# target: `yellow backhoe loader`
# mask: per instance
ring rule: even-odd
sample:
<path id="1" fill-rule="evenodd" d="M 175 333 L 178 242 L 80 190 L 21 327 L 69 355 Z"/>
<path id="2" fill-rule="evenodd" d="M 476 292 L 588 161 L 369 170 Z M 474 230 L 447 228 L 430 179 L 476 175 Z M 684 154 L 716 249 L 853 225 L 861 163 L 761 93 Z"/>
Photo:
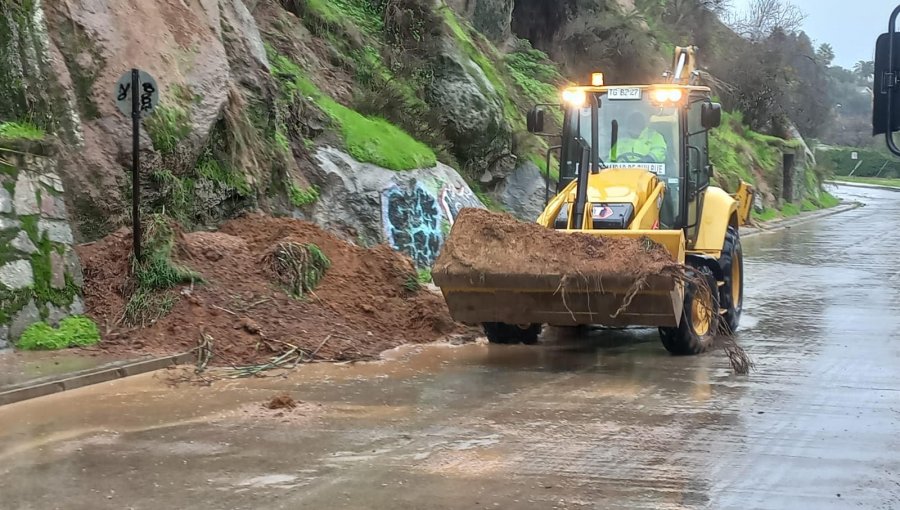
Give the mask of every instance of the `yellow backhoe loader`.
<path id="1" fill-rule="evenodd" d="M 674 260 L 691 268 L 693 284 L 662 276 L 648 279 L 623 313 L 620 306 L 634 287 L 634 277 L 605 278 L 603 288 L 562 295 L 548 276 L 504 273 L 472 275 L 434 272 L 434 281 L 441 289 L 454 320 L 482 325 L 491 343 L 536 343 L 544 323 L 555 326 L 637 326 L 658 327 L 664 347 L 674 354 L 696 354 L 708 349 L 720 323 L 737 330 L 743 302 L 743 262 L 739 227 L 748 221 L 754 189 L 744 182 L 733 196 L 709 183 L 714 170 L 709 161 L 709 131 L 721 123 L 721 106 L 712 101 L 709 87 L 695 85 L 694 47 L 677 47 L 672 69 L 658 85 L 604 86 L 602 73 L 594 73 L 591 85 L 566 88 L 562 94 L 563 120 L 556 196 L 549 201 L 536 223 L 553 230 L 612 237 L 649 238 L 666 248 Z M 543 134 L 544 112 L 540 104 L 527 115 L 529 132 Z M 708 286 L 711 292 L 700 292 L 695 283 Z"/>

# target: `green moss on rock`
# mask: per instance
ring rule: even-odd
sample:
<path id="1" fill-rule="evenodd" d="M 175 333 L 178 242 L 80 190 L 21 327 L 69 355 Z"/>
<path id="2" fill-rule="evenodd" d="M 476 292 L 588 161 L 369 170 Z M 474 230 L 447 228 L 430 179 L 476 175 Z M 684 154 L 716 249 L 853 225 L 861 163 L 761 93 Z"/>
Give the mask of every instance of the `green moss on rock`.
<path id="1" fill-rule="evenodd" d="M 300 188 L 295 185 L 291 184 L 289 189 L 291 202 L 295 207 L 301 207 L 313 204 L 319 199 L 319 190 L 315 186 L 305 189 Z"/>
<path id="2" fill-rule="evenodd" d="M 38 249 L 30 258 L 34 279 L 32 292 L 36 302 L 42 304 L 51 303 L 59 307 L 64 307 L 70 305 L 78 294 L 79 290 L 69 276 L 65 275 L 65 285 L 60 289 L 54 288 L 52 284 L 53 277 L 51 255 L 55 250 L 58 254 L 58 249 L 63 247 L 50 241 L 45 232 L 35 244 Z"/>
<path id="3" fill-rule="evenodd" d="M 279 80 L 283 93 L 290 95 L 299 93 L 311 98 L 331 119 L 339 127 L 348 152 L 357 160 L 374 164 L 391 170 L 400 171 L 434 166 L 437 160 L 434 151 L 385 119 L 365 116 L 335 101 L 320 90 L 307 78 L 305 73 L 291 60 L 275 52 L 270 47 L 269 52 L 273 75 Z"/>
<path id="4" fill-rule="evenodd" d="M 209 153 L 205 153 L 198 162 L 196 169 L 199 176 L 218 183 L 235 190 L 242 196 L 249 196 L 253 193 L 244 173 L 228 167 Z"/>
<path id="5" fill-rule="evenodd" d="M 12 320 L 14 316 L 28 304 L 32 297 L 32 293 L 31 289 L 22 289 L 13 291 L 5 289 L 0 289 L 0 323 L 5 324 L 9 324 Z"/>
<path id="6" fill-rule="evenodd" d="M 153 143 L 154 148 L 164 154 L 173 153 L 180 143 L 190 135 L 191 131 L 190 117 L 187 109 L 177 104 L 160 105 L 151 116 L 144 120 L 144 124 Z"/>

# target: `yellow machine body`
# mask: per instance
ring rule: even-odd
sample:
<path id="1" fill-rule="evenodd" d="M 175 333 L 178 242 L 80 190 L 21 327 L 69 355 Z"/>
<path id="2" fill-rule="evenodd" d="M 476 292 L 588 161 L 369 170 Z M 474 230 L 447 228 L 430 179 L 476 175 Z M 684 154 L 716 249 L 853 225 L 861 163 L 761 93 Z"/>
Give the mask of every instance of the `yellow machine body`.
<path id="1" fill-rule="evenodd" d="M 498 272 L 493 274 L 433 274 L 435 283 L 440 286 L 453 318 L 468 323 L 499 323 L 525 325 L 539 323 L 564 326 L 583 325 L 678 327 L 682 320 L 685 298 L 684 282 L 671 275 L 650 275 L 638 283 L 633 275 L 606 275 L 573 279 L 564 274 L 522 274 Z M 684 264 L 689 257 L 715 262 L 721 255 L 729 227 L 738 228 L 748 221 L 752 205 L 753 189 L 744 182 L 733 196 L 716 186 L 705 187 L 696 226 L 669 230 L 660 228 L 660 211 L 668 189 L 664 178 L 642 167 L 619 164 L 614 168 L 600 168 L 572 181 L 549 201 L 536 223 L 561 232 L 638 239 L 649 239 L 665 248 L 676 262 Z M 682 57 L 674 63 L 681 73 L 666 84 L 633 86 L 648 94 L 661 87 L 669 91 L 680 90 L 684 97 L 699 94 L 709 94 L 709 88 L 692 85 L 684 77 L 693 71 L 692 49 L 677 48 Z M 594 228 L 593 208 L 609 204 L 630 204 L 634 211 L 624 228 Z M 570 88 L 572 96 L 604 92 L 617 87 L 591 86 Z M 575 224 L 579 186 L 585 186 L 585 205 L 581 224 Z M 673 126 L 672 138 L 680 142 L 685 134 L 679 131 L 678 124 L 669 123 Z M 651 117 L 648 122 L 665 126 L 665 119 Z"/>

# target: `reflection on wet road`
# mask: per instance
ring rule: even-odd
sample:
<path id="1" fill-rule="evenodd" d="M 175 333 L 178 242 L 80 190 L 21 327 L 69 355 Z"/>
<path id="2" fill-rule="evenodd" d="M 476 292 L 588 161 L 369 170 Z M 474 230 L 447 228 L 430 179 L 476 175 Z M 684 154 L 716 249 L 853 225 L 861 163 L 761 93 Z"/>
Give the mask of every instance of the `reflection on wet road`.
<path id="1" fill-rule="evenodd" d="M 318 508 L 884 508 L 900 507 L 900 345 L 894 335 L 900 328 L 899 193 L 847 188 L 840 195 L 866 202 L 867 206 L 792 229 L 745 239 L 747 294 L 739 341 L 753 357 L 758 369 L 748 377 L 733 376 L 722 352 L 687 358 L 669 357 L 652 331 L 596 331 L 587 338 L 560 338 L 544 346 L 498 348 L 479 345 L 401 349 L 393 360 L 373 364 L 306 366 L 288 377 L 216 383 L 213 387 L 168 386 L 166 373 L 137 377 L 0 408 L 0 506 L 5 509 Z M 268 411 L 259 404 L 282 390 L 303 402 L 292 412 Z"/>

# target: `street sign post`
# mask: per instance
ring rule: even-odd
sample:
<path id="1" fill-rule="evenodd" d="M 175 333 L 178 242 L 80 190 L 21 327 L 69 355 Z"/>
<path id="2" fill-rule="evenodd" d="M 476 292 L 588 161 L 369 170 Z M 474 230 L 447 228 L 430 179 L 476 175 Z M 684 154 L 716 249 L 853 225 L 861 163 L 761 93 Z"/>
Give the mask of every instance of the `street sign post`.
<path id="1" fill-rule="evenodd" d="M 123 74 L 116 84 L 115 95 L 117 107 L 125 116 L 130 115 L 132 119 L 132 148 L 133 152 L 132 165 L 132 204 L 133 246 L 135 261 L 142 261 L 141 246 L 140 190 L 140 122 L 144 115 L 152 114 L 160 100 L 159 88 L 155 80 L 150 74 L 138 69 L 134 69 Z"/>

